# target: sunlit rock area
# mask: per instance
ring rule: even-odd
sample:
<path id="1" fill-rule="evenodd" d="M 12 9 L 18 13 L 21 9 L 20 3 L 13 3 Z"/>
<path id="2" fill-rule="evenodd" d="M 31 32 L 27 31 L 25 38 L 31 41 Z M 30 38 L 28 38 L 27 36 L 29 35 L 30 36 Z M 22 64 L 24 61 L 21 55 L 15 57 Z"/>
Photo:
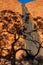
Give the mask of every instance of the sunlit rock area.
<path id="1" fill-rule="evenodd" d="M 32 2 L 31 2 L 24 4 L 24 5 L 19 2 L 17 1 L 19 0 L 8 0 L 10 1 L 6 0 L 0 0 L 0 65 L 43 65 L 43 1 L 41 0 L 35 0 Z"/>

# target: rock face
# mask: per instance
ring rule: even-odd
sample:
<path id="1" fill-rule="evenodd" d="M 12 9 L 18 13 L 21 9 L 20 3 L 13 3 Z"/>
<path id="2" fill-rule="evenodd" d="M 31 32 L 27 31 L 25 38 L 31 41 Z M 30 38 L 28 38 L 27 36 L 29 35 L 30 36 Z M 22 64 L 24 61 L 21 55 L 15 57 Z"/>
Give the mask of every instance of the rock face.
<path id="1" fill-rule="evenodd" d="M 36 0 L 33 2 L 27 3 L 26 6 L 28 9 L 28 10 L 31 14 L 32 18 L 32 22 L 36 24 L 36 26 L 39 22 L 40 23 L 42 23 L 37 26 L 42 28 L 43 28 L 43 19 L 42 21 L 43 17 L 43 8 L 42 10 L 43 6 L 43 1 L 41 0 Z M 43 47 L 43 43 L 42 40 L 43 42 L 42 38 L 43 40 L 43 36 L 42 32 L 43 34 L 43 29 L 39 29 L 41 30 L 37 31 L 39 36 L 39 41 L 42 42 L 42 45 Z M 43 56 L 43 50 L 42 48 L 40 51 L 40 54 Z M 34 18 L 38 19 L 36 20 L 35 22 Z M 38 18 L 38 17 L 39 17 L 40 18 Z M 41 26 L 39 26 L 39 25 L 40 25 Z M 37 23 L 37 22 L 38 22 L 38 23 Z M 41 53 L 42 53 L 42 54 L 41 54 Z"/>
<path id="2" fill-rule="evenodd" d="M 6 51 L 8 49 L 8 50 L 11 50 L 11 46 L 12 44 L 15 41 L 15 35 L 16 35 L 16 39 L 18 39 L 18 37 L 20 37 L 19 39 L 14 46 L 15 51 L 17 49 L 19 48 L 19 46 L 24 46 L 24 44 L 22 42 L 24 42 L 23 39 L 19 35 L 21 35 L 22 33 L 21 31 L 23 30 L 23 23 L 22 23 L 22 20 L 19 13 L 18 12 L 16 13 L 10 10 L 2 10 L 2 11 L 0 11 L 0 46 L 1 48 L 0 49 L 3 51 L 0 51 L 0 54 L 2 54 L 3 56 L 6 56 L 9 53 Z M 20 43 L 18 44 L 18 43 Z M 2 16 L 3 16 L 3 17 Z M 3 49 L 3 50 L 2 49 Z M 5 49 L 6 49 L 6 50 Z"/>
<path id="3" fill-rule="evenodd" d="M 22 12 L 21 8 L 21 4 L 16 0 L 8 0 L 10 1 L 6 0 L 2 0 L 4 1 L 0 0 L 0 10 L 5 10 L 5 9 L 9 10 L 7 9 L 12 10 L 16 12 L 20 12 L 21 13 Z"/>
<path id="4" fill-rule="evenodd" d="M 14 48 L 16 50 L 20 48 L 24 48 L 31 49 L 30 52 L 31 53 L 35 54 L 36 52 L 37 54 L 37 48 L 36 50 L 35 44 L 31 44 L 34 42 L 28 41 L 24 39 L 23 38 L 21 31 L 22 29 L 23 31 L 23 27 L 24 25 L 26 29 L 27 27 L 27 31 L 25 32 L 29 32 L 29 35 L 25 34 L 27 35 L 27 38 L 31 38 L 28 40 L 33 39 L 39 41 L 41 43 L 43 40 L 43 8 L 42 10 L 43 6 L 43 1 L 41 0 L 37 0 L 33 2 L 25 4 L 25 5 L 20 4 L 18 1 L 19 0 L 8 0 L 10 1 L 6 0 L 0 0 L 0 50 L 0 55 L 4 56 L 8 55 L 10 49 L 10 53 L 11 51 L 11 46 L 15 39 L 14 36 L 14 34 L 16 34 L 16 38 L 17 40 L 20 32 L 20 38 L 15 45 Z M 19 59 L 23 57 L 19 57 L 24 54 L 24 50 L 23 52 L 22 50 L 20 51 L 16 54 L 16 58 Z M 38 32 L 33 33 L 35 32 L 32 32 L 33 29 L 37 29 L 35 28 L 39 28 L 40 29 L 36 31 Z M 41 49 L 39 54 L 43 56 L 43 49 Z M 1 48 L 5 50 L 1 51 Z M 22 16 L 23 19 L 21 19 Z M 6 50 L 7 48 L 8 50 L 9 51 Z M 17 31 L 15 30 L 18 29 Z M 3 30 L 3 33 L 1 33 L 2 32 Z M 42 45 L 43 47 L 43 42 Z M 4 10 L 4 14 L 3 12 Z"/>

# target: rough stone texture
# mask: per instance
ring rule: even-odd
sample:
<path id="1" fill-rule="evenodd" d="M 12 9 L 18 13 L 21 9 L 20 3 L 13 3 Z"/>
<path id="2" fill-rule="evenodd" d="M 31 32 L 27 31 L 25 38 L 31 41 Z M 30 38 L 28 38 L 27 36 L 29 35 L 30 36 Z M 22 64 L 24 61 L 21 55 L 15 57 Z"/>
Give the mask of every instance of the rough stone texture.
<path id="1" fill-rule="evenodd" d="M 36 23 L 34 23 L 35 21 L 33 20 L 33 18 L 37 18 L 37 16 L 40 16 L 43 19 L 43 0 L 36 0 L 34 2 L 30 2 L 30 3 L 25 4 L 26 7 L 26 6 L 29 13 L 31 14 L 31 21 L 32 21 L 32 23 L 34 25 L 34 24 L 37 24 L 37 22 Z M 2 11 L 2 10 L 11 10 L 15 12 L 19 12 L 20 14 L 22 14 L 22 5 L 17 0 L 10 0 L 8 1 L 8 0 L 0 0 L 0 11 Z M 12 42 L 13 39 L 12 39 L 13 38 L 13 35 L 10 35 L 10 34 L 6 33 L 5 34 L 8 34 L 9 37 L 9 41 L 7 40 L 8 43 L 9 43 L 9 45 L 8 46 L 6 46 L 9 49 L 12 47 L 10 46 L 10 42 Z M 39 36 L 39 39 L 41 41 L 43 40 L 43 34 L 40 33 L 43 33 L 43 30 L 37 31 Z M 43 56 L 43 49 L 41 49 L 39 54 Z M 7 52 L 4 51 L 3 54 L 5 56 L 5 54 L 7 54 Z M 2 23 L 0 24 L 0 31 L 1 31 L 1 26 L 2 26 Z M 41 20 L 42 23 L 42 26 L 43 26 L 43 20 Z M 16 56 L 18 58 L 19 57 L 19 53 L 17 54 L 18 56 Z M 33 36 L 35 38 L 37 39 L 37 37 Z M 17 48 L 19 46 L 17 45 L 17 47 L 14 48 Z M 23 42 L 24 40 L 22 40 Z M 42 44 L 43 47 L 43 44 Z M 22 54 L 23 52 L 22 53 L 20 52 Z M 28 65 L 28 64 L 25 64 Z M 9 41 L 11 41 L 9 42 Z M 4 53 L 6 53 L 4 54 Z M 39 21 L 40 21 L 40 20 Z M 31 26 L 30 26 L 31 27 Z M 39 27 L 39 26 L 38 26 Z M 36 34 L 36 33 L 35 33 Z M 37 36 L 37 35 L 36 35 Z M 4 39 L 5 40 L 5 39 Z M 21 40 L 21 39 L 20 40 Z M 5 41 L 6 42 L 6 41 Z M 8 46 L 9 46 L 9 47 Z M 2 59 L 3 60 L 3 59 Z"/>

